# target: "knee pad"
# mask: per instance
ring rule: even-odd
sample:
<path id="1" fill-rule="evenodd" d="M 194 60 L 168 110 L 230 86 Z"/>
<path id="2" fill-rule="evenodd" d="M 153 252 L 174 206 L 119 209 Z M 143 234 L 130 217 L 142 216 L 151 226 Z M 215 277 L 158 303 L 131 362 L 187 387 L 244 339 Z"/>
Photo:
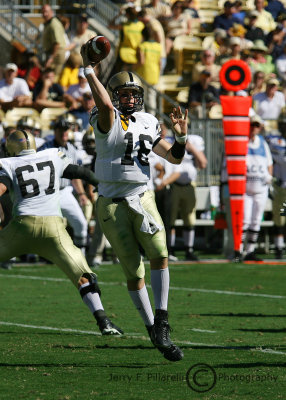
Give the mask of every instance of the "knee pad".
<path id="1" fill-rule="evenodd" d="M 85 273 L 81 276 L 89 280 L 89 285 L 83 286 L 85 287 L 80 288 L 80 294 L 82 298 L 88 293 L 91 292 L 95 292 L 99 294 L 100 297 L 101 295 L 101 291 L 98 285 L 97 280 L 96 274 L 90 273 Z"/>

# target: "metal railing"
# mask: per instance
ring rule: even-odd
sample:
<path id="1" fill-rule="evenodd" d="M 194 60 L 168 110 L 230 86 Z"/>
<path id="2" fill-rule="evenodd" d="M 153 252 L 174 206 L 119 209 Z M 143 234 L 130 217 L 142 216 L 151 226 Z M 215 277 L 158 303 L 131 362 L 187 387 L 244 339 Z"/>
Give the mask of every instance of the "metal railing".
<path id="1" fill-rule="evenodd" d="M 22 13 L 18 8 L 14 1 L 0 0 L 0 26 L 3 36 L 6 36 L 7 40 L 15 40 L 19 42 L 23 47 L 29 50 L 34 50 L 38 52 L 40 51 L 40 43 L 38 42 L 40 31 L 29 19 L 25 18 Z"/>

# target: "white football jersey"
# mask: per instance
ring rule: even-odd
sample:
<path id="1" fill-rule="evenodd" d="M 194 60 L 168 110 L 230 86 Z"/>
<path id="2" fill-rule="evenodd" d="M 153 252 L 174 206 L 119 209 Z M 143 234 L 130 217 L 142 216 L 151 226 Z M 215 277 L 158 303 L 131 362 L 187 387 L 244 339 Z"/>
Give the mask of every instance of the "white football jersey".
<path id="1" fill-rule="evenodd" d="M 249 194 L 261 193 L 265 190 L 269 173 L 268 172 L 268 166 L 272 165 L 272 158 L 271 153 L 269 147 L 263 137 L 259 135 L 255 136 L 255 137 L 253 142 L 249 140 L 248 149 L 248 153 L 246 157 L 247 170 L 246 179 L 246 193 Z"/>
<path id="2" fill-rule="evenodd" d="M 191 182 L 195 182 L 197 177 L 197 169 L 195 164 L 195 160 L 193 154 L 192 154 L 187 151 L 186 151 L 183 159 L 180 165 L 179 171 L 181 174 L 177 181 L 176 182 L 180 184 L 187 184 Z M 189 142 L 195 147 L 197 151 L 203 152 L 205 147 L 203 138 L 201 136 L 195 135 L 191 134 L 193 135 L 188 135 L 187 140 Z"/>
<path id="3" fill-rule="evenodd" d="M 155 142 L 160 138 L 160 131 L 159 122 L 153 115 L 142 112 L 135 112 L 127 121 L 121 113 L 115 109 L 115 119 L 112 129 L 106 134 L 102 133 L 97 126 L 97 115 L 93 115 L 90 122 L 93 127 L 95 135 L 97 156 L 95 167 L 95 175 L 99 182 L 115 183 L 146 184 L 150 178 L 150 174 L 149 155 Z"/>
<path id="4" fill-rule="evenodd" d="M 2 176 L 5 183 L 8 187 L 13 203 L 13 216 L 23 215 L 46 216 L 62 216 L 59 204 L 59 195 L 60 179 L 65 169 L 72 161 L 68 158 L 62 152 L 55 148 L 51 148 L 35 153 L 2 159 L 0 161 L 0 182 Z"/>

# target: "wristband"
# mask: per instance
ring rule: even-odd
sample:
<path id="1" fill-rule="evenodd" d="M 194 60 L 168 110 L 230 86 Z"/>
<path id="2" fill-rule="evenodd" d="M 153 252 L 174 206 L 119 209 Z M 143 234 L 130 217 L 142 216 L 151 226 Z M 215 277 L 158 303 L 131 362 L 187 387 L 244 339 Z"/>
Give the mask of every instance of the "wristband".
<path id="1" fill-rule="evenodd" d="M 170 151 L 172 155 L 175 159 L 182 159 L 184 157 L 185 151 L 185 143 L 180 143 L 176 141 L 175 141 L 173 145 L 170 150 Z"/>
<path id="2" fill-rule="evenodd" d="M 84 192 L 80 192 L 82 193 L 77 193 L 78 196 L 85 195 L 87 194 Z"/>
<path id="3" fill-rule="evenodd" d="M 178 136 L 176 133 L 175 135 L 175 140 L 180 144 L 185 144 L 187 140 L 187 134 L 186 134 L 183 136 Z"/>
<path id="4" fill-rule="evenodd" d="M 160 186 L 162 183 L 162 179 L 158 178 L 155 178 L 154 182 L 156 186 Z"/>
<path id="5" fill-rule="evenodd" d="M 85 67 L 84 70 L 84 75 L 87 76 L 91 74 L 94 74 L 94 71 L 92 67 Z"/>

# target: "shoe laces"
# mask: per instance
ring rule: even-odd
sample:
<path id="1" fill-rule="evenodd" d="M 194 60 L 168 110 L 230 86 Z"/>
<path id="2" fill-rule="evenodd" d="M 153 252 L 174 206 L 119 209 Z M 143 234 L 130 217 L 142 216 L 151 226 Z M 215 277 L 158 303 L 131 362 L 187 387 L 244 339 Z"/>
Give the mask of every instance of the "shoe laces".
<path id="1" fill-rule="evenodd" d="M 169 332 L 173 331 L 172 330 L 168 322 L 164 320 L 160 320 L 159 324 L 158 324 L 162 333 L 162 336 L 164 340 L 168 340 L 170 339 L 169 336 Z"/>

